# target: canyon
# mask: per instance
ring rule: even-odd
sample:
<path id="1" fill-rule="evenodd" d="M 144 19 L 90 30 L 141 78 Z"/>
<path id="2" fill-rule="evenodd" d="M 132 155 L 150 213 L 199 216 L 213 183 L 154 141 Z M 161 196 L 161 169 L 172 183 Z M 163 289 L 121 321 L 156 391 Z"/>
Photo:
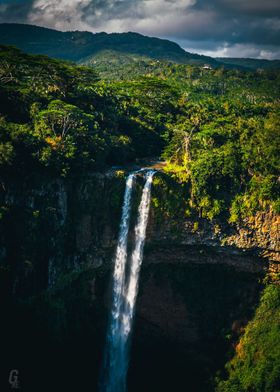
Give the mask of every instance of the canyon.
<path id="1" fill-rule="evenodd" d="M 4 349 L 7 359 L 7 368 L 19 368 L 31 390 L 57 388 L 89 388 L 96 391 L 102 358 L 111 299 L 113 260 L 117 243 L 126 174 L 123 170 L 111 170 L 101 173 L 93 173 L 79 178 L 65 179 L 51 179 L 33 178 L 28 181 L 6 183 L 1 202 L 7 207 L 3 212 L 1 235 L 1 275 L 6 295 L 2 298 L 4 313 L 3 333 L 7 338 Z M 186 216 L 184 203 L 188 190 L 161 171 L 154 176 L 143 263 L 141 269 L 128 376 L 128 391 L 180 390 L 182 383 L 191 391 L 212 391 L 216 372 L 222 371 L 248 321 L 253 317 L 263 285 L 262 280 L 266 274 L 273 280 L 279 270 L 279 218 L 271 212 L 260 213 L 237 226 L 222 222 L 211 222 L 196 216 Z M 139 174 L 131 207 L 132 226 L 135 225 L 144 179 Z M 132 248 L 133 234 L 128 232 L 128 250 Z"/>

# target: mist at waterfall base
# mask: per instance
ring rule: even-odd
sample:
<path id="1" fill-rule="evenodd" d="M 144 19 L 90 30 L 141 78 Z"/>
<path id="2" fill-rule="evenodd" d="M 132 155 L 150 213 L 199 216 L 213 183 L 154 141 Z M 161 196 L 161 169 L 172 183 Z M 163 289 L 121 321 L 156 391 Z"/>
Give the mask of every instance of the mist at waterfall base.
<path id="1" fill-rule="evenodd" d="M 105 352 L 104 363 L 102 371 L 100 386 L 100 391 L 105 392 L 126 392 L 126 381 L 129 362 L 129 348 L 138 287 L 139 275 L 142 261 L 149 213 L 151 194 L 152 179 L 155 172 L 150 170 L 145 173 L 145 182 L 139 207 L 137 220 L 135 228 L 134 248 L 130 257 L 128 257 L 128 235 L 130 226 L 131 204 L 133 189 L 136 177 L 135 173 L 130 174 L 127 178 L 121 219 L 118 243 L 115 257 L 113 277 L 112 305 Z"/>

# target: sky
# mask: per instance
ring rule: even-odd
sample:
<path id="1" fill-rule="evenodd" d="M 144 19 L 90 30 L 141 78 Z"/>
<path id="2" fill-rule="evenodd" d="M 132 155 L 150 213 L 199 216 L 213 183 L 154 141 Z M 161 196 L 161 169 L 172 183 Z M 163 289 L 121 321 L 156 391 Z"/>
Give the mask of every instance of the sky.
<path id="1" fill-rule="evenodd" d="M 7 22 L 28 23 L 64 31 L 71 30 L 78 30 L 96 32 L 104 31 L 109 32 L 118 32 L 135 31 L 146 35 L 169 39 L 175 41 L 188 51 L 217 57 L 244 57 L 274 59 L 280 59 L 280 0 L 274 0 L 0 0 L 0 23 Z"/>

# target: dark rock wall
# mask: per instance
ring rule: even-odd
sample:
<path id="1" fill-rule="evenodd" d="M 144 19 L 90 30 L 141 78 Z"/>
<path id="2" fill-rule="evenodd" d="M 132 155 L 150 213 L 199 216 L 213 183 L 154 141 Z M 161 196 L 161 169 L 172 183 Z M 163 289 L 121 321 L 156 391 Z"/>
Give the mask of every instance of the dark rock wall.
<path id="1" fill-rule="evenodd" d="M 180 390 L 181 385 L 185 385 L 187 390 L 196 391 L 204 391 L 211 390 L 211 383 L 217 370 L 222 369 L 228 354 L 232 349 L 244 327 L 253 315 L 260 291 L 259 273 L 239 270 L 229 265 L 207 263 L 207 258 L 202 262 L 194 262 L 194 256 L 188 257 L 188 251 L 185 255 L 185 261 L 178 261 L 176 251 L 174 250 L 167 263 L 146 263 L 142 268 L 132 347 L 132 366 L 130 370 L 130 379 L 131 391 L 150 390 Z"/>
<path id="2" fill-rule="evenodd" d="M 102 267 L 110 268 L 112 257 L 116 244 L 125 182 L 123 173 L 109 172 L 105 174 L 97 173 L 76 179 L 62 180 L 36 179 L 29 183 L 11 182 L 4 185 L 0 197 L 1 208 L 0 231 L 0 264 L 3 275 L 7 274 L 12 283 L 11 290 L 20 295 L 35 293 L 54 285 L 61 273 Z M 214 249 L 221 257 L 212 257 L 209 251 L 207 262 L 235 264 L 236 268 L 259 269 L 269 267 L 274 272 L 279 269 L 280 233 L 280 218 L 271 213 L 260 213 L 244 222 L 238 227 L 221 222 L 210 222 L 194 216 L 187 216 L 185 201 L 189 190 L 162 174 L 158 174 L 154 179 L 150 217 L 147 232 L 146 250 L 154 249 L 154 255 L 149 258 L 150 262 L 166 262 L 170 246 L 175 249 L 180 260 L 184 259 L 185 251 L 190 245 L 190 254 L 196 254 L 192 251 L 197 247 L 200 254 L 199 260 L 205 258 L 205 253 L 202 248 Z M 141 191 L 141 176 L 133 199 L 132 217 L 135 222 L 137 212 L 137 205 Z M 252 257 L 247 258 L 245 262 L 240 262 L 239 256 L 243 256 L 245 252 L 250 253 Z M 130 238 L 133 240 L 133 231 Z"/>
<path id="3" fill-rule="evenodd" d="M 2 336 L 18 336 L 13 340 L 14 354 L 10 356 L 11 348 L 7 342 L 8 367 L 14 368 L 13 358 L 17 356 L 19 364 L 26 363 L 26 375 L 30 375 L 35 366 L 40 377 L 46 377 L 47 372 L 52 374 L 45 390 L 51 390 L 58 379 L 70 386 L 97 388 L 98 370 L 100 366 L 110 300 L 112 259 L 117 240 L 125 182 L 122 172 L 109 172 L 68 180 L 33 179 L 31 183 L 11 182 L 2 186 L 1 200 L 0 256 L 1 300 L 4 322 Z M 268 270 L 278 271 L 279 233 L 279 218 L 272 214 L 260 214 L 236 228 L 220 222 L 208 222 L 186 213 L 187 189 L 161 173 L 154 180 L 145 254 L 141 273 L 134 332 L 132 343 L 132 357 L 129 376 L 129 389 L 133 391 L 174 389 L 174 380 L 187 383 L 194 392 L 211 390 L 210 380 L 226 361 L 226 356 L 254 311 L 257 304 L 263 275 Z M 141 192 L 141 177 L 139 176 L 132 208 L 132 222 L 136 219 L 138 204 Z M 38 368 L 36 358 L 44 356 L 43 370 Z M 31 390 L 36 390 L 36 382 L 27 377 Z M 29 360 L 22 354 L 30 350 Z M 87 370 L 91 376 L 85 376 Z"/>

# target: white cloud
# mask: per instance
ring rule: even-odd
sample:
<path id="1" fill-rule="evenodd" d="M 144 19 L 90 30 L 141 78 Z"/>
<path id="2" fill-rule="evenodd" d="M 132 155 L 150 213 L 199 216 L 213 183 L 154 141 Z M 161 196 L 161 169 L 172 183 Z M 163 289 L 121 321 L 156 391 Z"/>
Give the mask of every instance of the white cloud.
<path id="1" fill-rule="evenodd" d="M 184 22 L 183 15 L 187 16 L 187 10 L 195 4 L 196 0 L 129 0 L 107 0 L 103 1 L 81 0 L 36 0 L 33 5 L 28 15 L 28 19 L 29 23 L 44 25 L 44 26 L 64 30 L 83 29 L 81 30 L 98 31 L 101 29 L 106 32 L 136 30 L 145 33 L 148 29 L 151 33 L 159 31 L 163 31 L 166 24 L 174 23 L 172 29 L 173 31 L 178 22 Z"/>
<path id="2" fill-rule="evenodd" d="M 201 54 L 208 56 L 215 57 L 252 58 L 263 59 L 267 59 L 271 60 L 280 58 L 280 51 L 279 47 L 270 46 L 266 47 L 261 46 L 252 44 L 238 44 L 230 45 L 225 42 L 210 50 L 205 48 L 205 49 L 201 48 L 199 49 L 196 47 L 184 47 L 185 50 L 189 52 Z"/>
<path id="3" fill-rule="evenodd" d="M 185 12 L 172 12 L 160 14 L 155 17 L 151 17 L 137 21 L 136 26 L 138 31 L 145 32 L 150 35 L 166 36 L 179 38 L 181 36 L 183 37 L 187 35 L 190 37 L 206 36 L 216 25 L 215 14 L 211 13 L 212 12 L 207 13 L 204 11 L 194 11 L 190 9 Z M 221 31 L 223 30 L 222 24 L 220 27 Z"/>
<path id="4" fill-rule="evenodd" d="M 85 29 L 90 27 L 83 20 L 83 16 L 85 7 L 91 3 L 91 0 L 36 0 L 33 5 L 27 17 L 29 23 L 34 24 L 42 25 L 46 27 L 55 28 L 63 30 L 72 30 L 73 28 L 78 29 Z"/>
<path id="5" fill-rule="evenodd" d="M 196 1 L 194 0 L 145 0 L 141 3 L 143 8 L 146 12 L 146 15 L 150 15 L 152 14 L 153 16 L 160 15 L 165 15 L 171 13 L 185 12 L 188 8 L 196 3 Z"/>
<path id="6" fill-rule="evenodd" d="M 143 34 L 174 40 L 190 51 L 215 56 L 227 56 L 269 58 L 279 58 L 280 10 L 280 2 L 275 0 L 145 0 L 23 0 L 17 4 L 4 0 L 3 4 L 0 4 L 0 22 L 21 22 L 39 25 L 60 30 L 79 30 L 95 32 L 103 31 L 112 32 L 136 31 Z"/>

